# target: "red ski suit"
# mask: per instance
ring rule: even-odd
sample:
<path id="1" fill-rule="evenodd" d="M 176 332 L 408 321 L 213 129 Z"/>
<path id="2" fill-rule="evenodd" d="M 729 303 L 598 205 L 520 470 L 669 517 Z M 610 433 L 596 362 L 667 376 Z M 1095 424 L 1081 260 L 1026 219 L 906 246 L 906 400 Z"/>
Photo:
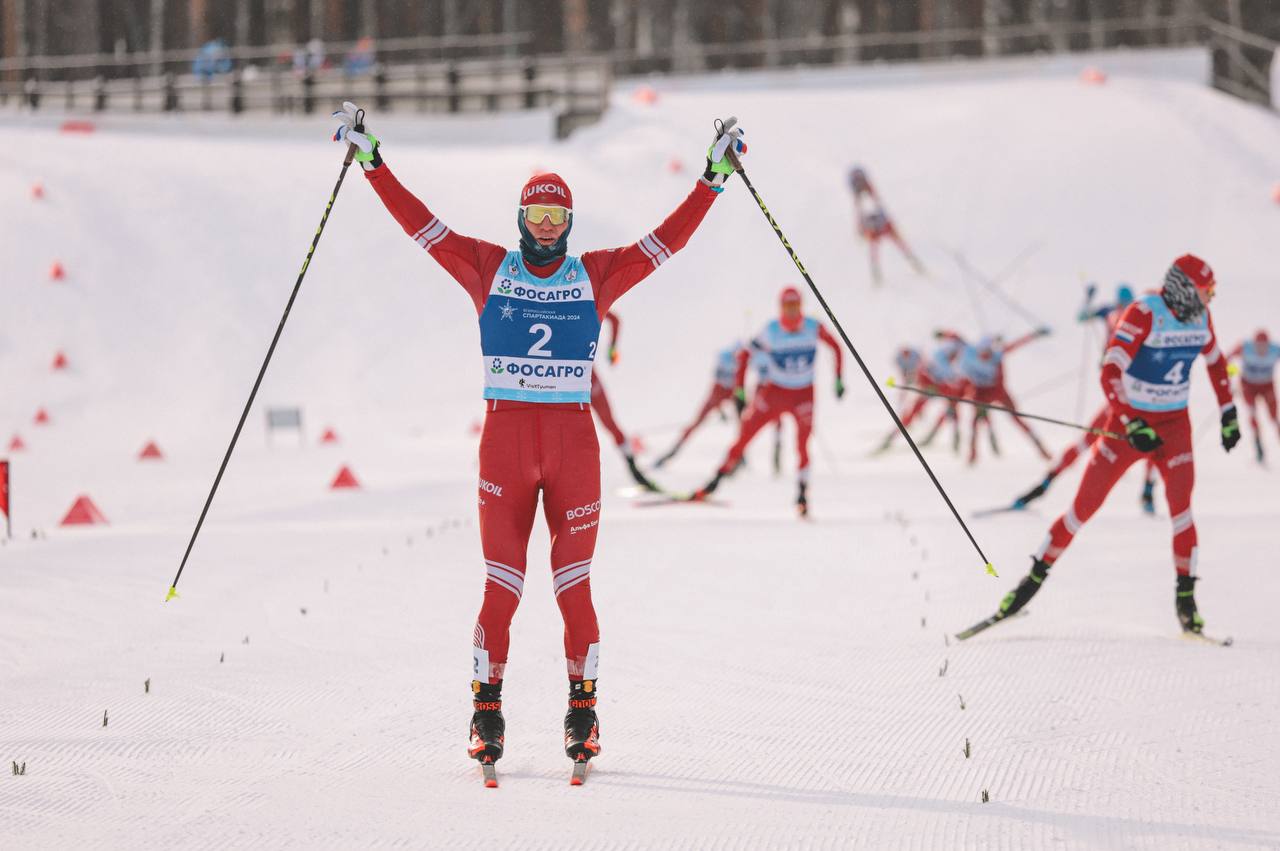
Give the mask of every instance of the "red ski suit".
<path id="1" fill-rule="evenodd" d="M 749 444 L 758 432 L 771 423 L 780 422 L 783 415 L 790 415 L 797 426 L 798 474 L 801 481 L 808 481 L 809 463 L 808 444 L 813 426 L 814 393 L 811 380 L 805 387 L 786 387 L 773 383 L 759 384 L 750 404 L 744 412 L 740 425 L 739 435 L 719 469 L 719 473 L 728 474 L 734 470 Z M 842 378 L 843 354 L 838 343 L 825 327 L 818 324 L 818 340 L 830 347 L 834 355 L 837 379 Z M 751 357 L 751 350 L 745 347 L 738 353 L 738 368 L 735 380 L 735 387 L 743 387 Z"/>
<path id="2" fill-rule="evenodd" d="M 1110 410 L 1103 429 L 1123 435 L 1128 420 L 1139 416 L 1155 429 L 1165 443 L 1150 454 L 1141 453 L 1124 440 L 1099 436 L 1093 444 L 1090 458 L 1071 508 L 1054 523 L 1036 556 L 1053 565 L 1080 529 L 1101 506 L 1110 490 L 1129 467 L 1145 457 L 1153 461 L 1163 480 L 1173 529 L 1172 547 L 1175 570 L 1180 574 L 1194 574 L 1198 539 L 1191 508 L 1194 473 L 1191 426 L 1186 408 L 1157 413 L 1133 409 L 1128 403 L 1123 383 L 1124 365 L 1133 362 L 1152 330 L 1153 318 L 1150 309 L 1140 301 L 1130 305 L 1109 341 L 1100 379 Z M 1225 357 L 1218 346 L 1211 318 L 1208 322 L 1208 339 L 1201 351 L 1219 406 L 1224 410 L 1233 404 Z"/>
<path id="3" fill-rule="evenodd" d="M 551 563 L 555 593 L 565 623 L 564 646 L 570 679 L 594 678 L 599 632 L 591 597 L 589 578 L 601 509 L 599 447 L 588 404 L 538 403 L 486 400 L 486 417 L 480 445 L 479 524 L 487 575 L 483 601 L 474 632 L 474 679 L 488 683 L 502 680 L 508 656 L 509 627 L 522 594 L 528 543 L 540 493 L 551 538 Z M 453 233 L 383 165 L 364 174 L 394 218 L 469 294 L 479 315 L 483 310 L 492 282 L 507 253 L 502 246 Z M 700 181 L 673 213 L 641 241 L 622 248 L 588 252 L 580 257 L 594 287 L 598 315 L 603 318 L 615 301 L 686 244 L 719 193 Z M 560 263 L 529 270 L 544 277 L 554 274 Z"/>

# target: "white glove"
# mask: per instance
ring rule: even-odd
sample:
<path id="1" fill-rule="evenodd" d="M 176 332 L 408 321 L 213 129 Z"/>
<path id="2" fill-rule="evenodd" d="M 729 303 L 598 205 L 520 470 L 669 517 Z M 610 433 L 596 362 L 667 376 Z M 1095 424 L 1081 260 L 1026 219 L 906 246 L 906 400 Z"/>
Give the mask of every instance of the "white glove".
<path id="1" fill-rule="evenodd" d="M 366 170 L 372 170 L 382 165 L 382 159 L 378 150 L 380 143 L 376 137 L 366 131 L 364 124 L 365 111 L 353 103 L 344 101 L 342 109 L 331 114 L 340 122 L 333 137 L 334 141 L 351 144 L 358 148 L 354 158 Z"/>

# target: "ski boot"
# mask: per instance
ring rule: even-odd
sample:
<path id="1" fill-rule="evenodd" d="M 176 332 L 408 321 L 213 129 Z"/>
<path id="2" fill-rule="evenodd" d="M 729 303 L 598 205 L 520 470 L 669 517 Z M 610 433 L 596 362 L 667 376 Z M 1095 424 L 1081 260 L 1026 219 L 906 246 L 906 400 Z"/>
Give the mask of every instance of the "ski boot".
<path id="1" fill-rule="evenodd" d="M 645 476 L 639 468 L 632 453 L 628 452 L 624 452 L 624 457 L 629 471 L 634 481 L 643 489 L 652 493 L 660 493 L 661 489 Z"/>
<path id="2" fill-rule="evenodd" d="M 704 500 L 716 491 L 725 474 L 718 470 L 710 481 L 690 495 L 689 500 L 695 502 Z"/>
<path id="3" fill-rule="evenodd" d="M 1153 517 L 1155 513 L 1154 498 L 1154 482 L 1148 479 L 1144 484 L 1140 500 L 1141 506 L 1143 513 Z"/>
<path id="4" fill-rule="evenodd" d="M 808 513 L 807 490 L 807 483 L 802 481 L 798 486 L 798 494 L 796 504 L 798 513 L 801 518 L 807 517 Z"/>
<path id="5" fill-rule="evenodd" d="M 673 448 L 656 460 L 653 465 L 655 470 L 660 469 L 678 453 L 682 446 L 682 443 L 677 443 Z"/>
<path id="6" fill-rule="evenodd" d="M 1258 464 L 1265 466 L 1265 458 L 1262 441 L 1261 440 L 1260 434 L 1255 434 L 1256 459 Z"/>
<path id="7" fill-rule="evenodd" d="M 479 762 L 483 769 L 487 786 L 496 786 L 497 782 L 493 767 L 503 754 L 505 730 L 505 721 L 501 711 L 501 683 L 489 684 L 472 681 L 474 711 L 470 727 L 469 756 Z"/>
<path id="8" fill-rule="evenodd" d="M 781 456 L 781 438 L 780 433 L 775 433 L 775 439 L 773 447 L 772 463 L 773 467 L 773 473 L 775 478 L 781 475 L 782 471 Z"/>
<path id="9" fill-rule="evenodd" d="M 1033 564 L 1027 576 L 1022 579 L 1017 586 L 1002 599 L 998 611 L 1002 618 L 1012 616 L 1024 607 L 1038 591 L 1041 585 L 1047 578 L 1051 565 L 1033 556 Z"/>
<path id="10" fill-rule="evenodd" d="M 1048 474 L 1041 483 L 1016 499 L 1013 504 L 1014 510 L 1022 510 L 1028 504 L 1044 495 L 1055 477 L 1053 474 Z"/>
<path id="11" fill-rule="evenodd" d="M 1204 621 L 1198 611 L 1194 596 L 1194 586 L 1198 578 L 1194 576 L 1179 574 L 1177 578 L 1175 605 L 1178 618 L 1184 632 L 1198 634 L 1203 632 Z"/>
<path id="12" fill-rule="evenodd" d="M 585 763 L 598 755 L 600 751 L 598 718 L 595 709 L 597 698 L 595 680 L 570 681 L 569 707 L 564 719 L 565 747 L 566 755 L 576 763 Z"/>

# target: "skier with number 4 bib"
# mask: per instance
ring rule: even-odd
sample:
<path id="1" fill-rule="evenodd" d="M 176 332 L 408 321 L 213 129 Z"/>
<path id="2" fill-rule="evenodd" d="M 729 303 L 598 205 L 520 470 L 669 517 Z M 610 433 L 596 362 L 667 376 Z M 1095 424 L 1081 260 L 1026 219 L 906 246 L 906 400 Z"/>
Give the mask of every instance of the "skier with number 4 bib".
<path id="1" fill-rule="evenodd" d="M 1183 255 L 1168 269 L 1161 292 L 1143 296 L 1126 309 L 1109 340 L 1101 372 L 1101 385 L 1111 411 L 1103 428 L 1126 435 L 1126 439 L 1099 437 L 1092 447 L 1090 459 L 1072 506 L 1054 524 L 1034 557 L 1030 572 L 1001 602 L 996 620 L 1014 614 L 1025 606 L 1046 580 L 1051 569 L 1083 526 L 1099 508 L 1110 490 L 1129 467 L 1146 456 L 1152 458 L 1163 480 L 1173 529 L 1172 549 L 1176 576 L 1175 609 L 1183 631 L 1200 635 L 1204 623 L 1195 603 L 1197 533 L 1190 506 L 1194 475 L 1191 426 L 1187 411 L 1192 364 L 1202 354 L 1220 409 L 1222 447 L 1229 453 L 1242 436 L 1227 374 L 1227 362 L 1218 345 L 1208 307 L 1215 293 L 1214 274 L 1206 262 L 1192 255 Z"/>
<path id="2" fill-rule="evenodd" d="M 352 144 L 369 183 L 403 230 L 468 292 L 479 318 L 486 415 L 479 451 L 479 527 L 487 577 L 473 641 L 473 702 L 469 754 L 484 766 L 486 784 L 497 785 L 493 765 L 504 753 L 505 722 L 501 710 L 501 689 L 508 656 L 509 628 L 524 587 L 527 545 L 541 494 L 551 540 L 551 564 L 555 595 L 565 624 L 564 643 L 569 682 L 569 705 L 564 724 L 566 754 L 575 762 L 574 781 L 581 782 L 587 761 L 600 752 L 596 706 L 599 633 L 589 580 L 600 518 L 600 452 L 590 408 L 591 376 L 601 323 L 611 306 L 686 244 L 735 170 L 727 153 L 731 146 L 739 157 L 746 153 L 741 130 L 731 121 L 718 125 L 704 174 L 673 213 L 642 240 L 622 248 L 568 255 L 566 242 L 573 223 L 573 199 L 567 183 L 557 174 L 536 174 L 523 186 L 515 209 L 520 246 L 515 250 L 455 233 L 397 180 L 381 157 L 379 140 L 364 128 L 364 111 L 347 102 L 334 116 L 341 121 L 335 140 Z"/>

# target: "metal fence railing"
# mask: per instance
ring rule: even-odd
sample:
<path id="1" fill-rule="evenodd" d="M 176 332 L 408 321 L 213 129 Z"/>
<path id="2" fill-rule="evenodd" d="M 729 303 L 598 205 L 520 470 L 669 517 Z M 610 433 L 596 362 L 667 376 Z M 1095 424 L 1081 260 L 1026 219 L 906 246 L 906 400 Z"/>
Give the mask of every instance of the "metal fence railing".
<path id="1" fill-rule="evenodd" d="M 686 43 L 661 49 L 623 50 L 592 54 L 530 55 L 532 36 L 526 32 L 478 36 L 422 37 L 231 48 L 212 43 L 198 50 L 10 58 L 0 59 L 0 103 L 35 109 L 150 112 L 309 113 L 345 99 L 360 99 L 383 111 L 446 113 L 542 109 L 555 110 L 560 134 L 597 119 L 606 111 L 613 74 L 674 73 L 721 69 L 940 60 L 1127 47 L 1207 45 L 1214 55 L 1214 86 L 1258 103 L 1270 103 L 1269 63 L 1278 43 L 1210 18 L 1177 14 L 1083 21 L 1053 21 L 909 32 L 848 34 L 719 43 Z"/>
<path id="2" fill-rule="evenodd" d="M 507 59 L 502 53 L 528 39 L 524 35 L 451 39 L 396 39 L 379 41 L 375 51 L 370 43 L 314 44 L 299 48 L 267 47 L 117 56 L 109 54 L 0 60 L 0 104 L 17 104 L 31 110 L 50 109 L 146 113 L 167 112 L 264 112 L 309 114 L 350 98 L 370 103 L 381 111 L 448 113 L 544 109 L 555 111 L 560 134 L 599 118 L 607 107 L 612 74 L 606 58 L 557 55 Z"/>

